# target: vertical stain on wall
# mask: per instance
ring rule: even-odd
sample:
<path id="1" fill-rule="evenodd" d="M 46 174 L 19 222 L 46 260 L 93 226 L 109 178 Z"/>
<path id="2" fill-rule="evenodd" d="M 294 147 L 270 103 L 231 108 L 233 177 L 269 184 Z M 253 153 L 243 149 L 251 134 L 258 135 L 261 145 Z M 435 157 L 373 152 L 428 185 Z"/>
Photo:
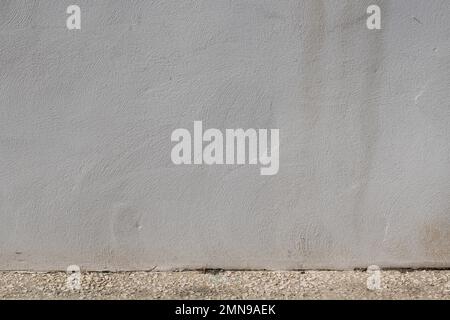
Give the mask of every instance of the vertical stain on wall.
<path id="1" fill-rule="evenodd" d="M 308 0 L 304 3 L 302 24 L 304 27 L 304 32 L 299 35 L 301 42 L 300 54 L 302 62 L 301 67 L 298 71 L 302 78 L 302 90 L 303 105 L 298 107 L 303 108 L 305 118 L 311 119 L 310 123 L 313 127 L 321 113 L 323 106 L 319 101 L 322 95 L 323 85 L 322 87 L 324 73 L 327 73 L 324 69 L 325 63 L 323 59 L 323 48 L 326 37 L 325 27 L 326 23 L 326 8 L 323 0 Z"/>
<path id="2" fill-rule="evenodd" d="M 422 228 L 420 239 L 424 247 L 425 254 L 428 260 L 435 263 L 440 262 L 444 265 L 450 262 L 450 211 L 445 213 L 448 217 L 448 219 L 435 218 L 431 221 L 427 222 Z"/>

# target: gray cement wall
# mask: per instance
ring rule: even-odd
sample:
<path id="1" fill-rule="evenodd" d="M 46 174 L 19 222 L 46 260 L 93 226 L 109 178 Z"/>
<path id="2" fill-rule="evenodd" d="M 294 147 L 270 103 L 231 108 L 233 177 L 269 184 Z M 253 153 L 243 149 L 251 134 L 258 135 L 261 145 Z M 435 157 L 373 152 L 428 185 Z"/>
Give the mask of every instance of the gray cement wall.
<path id="1" fill-rule="evenodd" d="M 368 267 L 371 263 L 386 267 L 450 267 L 450 0 L 341 1 L 210 0 L 200 1 L 46 0 L 0 0 L 0 269 L 54 270 L 76 264 L 86 269 L 258 268 L 275 269 Z M 175 166 L 171 160 L 171 132 L 177 128 L 192 128 L 194 120 L 201 120 L 209 128 L 280 128 L 280 171 L 275 176 L 261 176 L 256 166 Z M 382 8 L 382 30 L 366 29 L 366 8 L 374 2 Z M 71 31 L 66 29 L 66 8 L 73 3 L 81 7 L 82 29 Z"/>

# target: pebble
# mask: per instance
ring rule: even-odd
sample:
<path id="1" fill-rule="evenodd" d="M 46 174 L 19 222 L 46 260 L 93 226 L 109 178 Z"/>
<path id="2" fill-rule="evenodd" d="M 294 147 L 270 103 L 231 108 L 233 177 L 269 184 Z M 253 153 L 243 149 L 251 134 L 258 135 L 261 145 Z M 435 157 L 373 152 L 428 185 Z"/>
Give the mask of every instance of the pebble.
<path id="1" fill-rule="evenodd" d="M 168 299 L 311 299 L 443 299 L 450 300 L 450 270 L 404 271 L 381 271 L 381 290 L 367 290 L 368 273 L 361 271 L 294 271 L 290 272 L 250 271 L 222 271 L 213 273 L 192 271 L 178 272 L 119 272 L 115 273 L 83 272 L 81 280 L 81 290 L 71 290 L 66 287 L 66 273 L 42 273 L 0 272 L 0 299 Z"/>

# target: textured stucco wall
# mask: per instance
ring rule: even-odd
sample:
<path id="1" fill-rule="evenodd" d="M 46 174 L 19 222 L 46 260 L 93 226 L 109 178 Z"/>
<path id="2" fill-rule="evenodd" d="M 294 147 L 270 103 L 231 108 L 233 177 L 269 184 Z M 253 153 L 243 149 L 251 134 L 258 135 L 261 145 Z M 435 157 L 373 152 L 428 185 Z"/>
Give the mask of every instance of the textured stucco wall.
<path id="1" fill-rule="evenodd" d="M 351 268 L 377 264 L 384 267 L 450 267 L 450 0 L 335 1 L 317 0 L 300 1 L 224 0 L 193 1 L 53 0 L 0 0 L 0 269 L 64 269 L 72 263 L 88 269 L 161 269 L 189 267 L 290 269 L 295 268 Z M 280 128 L 280 172 L 274 176 L 261 176 L 256 166 L 175 166 L 171 161 L 171 132 L 177 128 L 192 128 L 194 120 L 202 120 L 207 128 Z M 382 31 L 369 31 L 366 27 L 366 7 L 374 2 L 382 8 Z M 71 4 L 81 5 L 82 31 L 66 30 L 66 7 Z"/>

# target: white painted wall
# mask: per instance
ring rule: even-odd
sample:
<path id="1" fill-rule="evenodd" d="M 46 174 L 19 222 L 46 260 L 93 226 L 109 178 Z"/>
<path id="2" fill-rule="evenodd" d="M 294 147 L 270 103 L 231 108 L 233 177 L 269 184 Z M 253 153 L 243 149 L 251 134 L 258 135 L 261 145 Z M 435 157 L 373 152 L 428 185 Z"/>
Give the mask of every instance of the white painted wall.
<path id="1" fill-rule="evenodd" d="M 0 269 L 61 270 L 74 263 L 85 269 L 258 268 L 274 269 L 366 267 L 374 263 L 384 267 L 450 267 L 450 0 L 349 1 L 345 0 L 274 1 L 250 0 L 165 1 L 81 0 L 1 0 L 0 9 Z M 192 128 L 194 120 L 202 120 L 208 128 L 280 128 L 280 172 L 275 176 L 261 176 L 257 166 L 174 166 L 170 160 L 171 132 L 177 128 Z M 369 31 L 366 27 L 366 7 L 374 2 L 382 8 L 382 31 Z M 82 9 L 82 30 L 66 30 L 66 7 L 77 3 Z"/>

